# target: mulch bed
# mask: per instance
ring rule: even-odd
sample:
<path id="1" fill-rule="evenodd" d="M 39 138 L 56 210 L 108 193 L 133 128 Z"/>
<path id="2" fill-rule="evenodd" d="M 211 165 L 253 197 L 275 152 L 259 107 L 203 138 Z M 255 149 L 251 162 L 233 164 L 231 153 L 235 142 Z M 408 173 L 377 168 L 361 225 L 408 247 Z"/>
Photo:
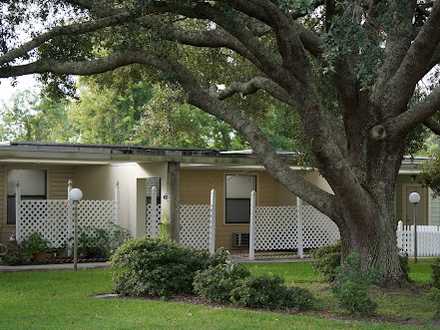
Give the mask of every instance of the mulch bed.
<path id="1" fill-rule="evenodd" d="M 13 266 L 18 266 L 39 265 L 60 264 L 73 263 L 73 257 L 52 257 L 50 258 L 44 259 L 40 259 L 29 262 L 17 264 L 18 265 L 10 265 Z M 105 262 L 109 260 L 106 258 L 79 258 L 77 263 L 92 263 Z"/>

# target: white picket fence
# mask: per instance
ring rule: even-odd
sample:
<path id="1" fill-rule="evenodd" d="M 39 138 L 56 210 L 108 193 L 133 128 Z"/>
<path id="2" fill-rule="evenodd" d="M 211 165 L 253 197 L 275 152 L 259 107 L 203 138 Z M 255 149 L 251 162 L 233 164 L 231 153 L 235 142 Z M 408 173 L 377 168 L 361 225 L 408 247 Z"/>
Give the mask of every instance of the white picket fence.
<path id="1" fill-rule="evenodd" d="M 440 256 L 440 226 L 421 225 L 417 225 L 417 256 L 424 257 L 429 257 Z M 397 243 L 402 252 L 406 253 L 410 256 L 414 256 L 415 246 L 415 234 L 413 225 L 404 225 L 400 220 L 399 222 L 397 232 Z"/>

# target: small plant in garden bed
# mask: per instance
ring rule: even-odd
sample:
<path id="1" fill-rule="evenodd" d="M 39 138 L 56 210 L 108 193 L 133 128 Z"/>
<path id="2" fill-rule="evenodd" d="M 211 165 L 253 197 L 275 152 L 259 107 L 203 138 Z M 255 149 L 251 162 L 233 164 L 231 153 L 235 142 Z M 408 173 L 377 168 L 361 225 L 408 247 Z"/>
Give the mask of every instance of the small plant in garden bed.
<path id="1" fill-rule="evenodd" d="M 342 247 L 340 241 L 335 245 L 322 247 L 312 252 L 313 262 L 313 266 L 315 270 L 323 276 L 325 280 L 329 282 L 333 282 L 336 276 L 337 269 L 341 264 L 341 251 Z"/>
<path id="2" fill-rule="evenodd" d="M 198 271 L 194 279 L 194 292 L 211 302 L 220 303 L 231 303 L 231 294 L 233 289 L 240 285 L 243 280 L 250 276 L 250 272 L 243 266 L 239 264 L 227 263 L 225 264 L 219 264 L 213 267 L 208 267 L 208 269 L 202 271 Z"/>
<path id="3" fill-rule="evenodd" d="M 287 309 L 291 309 L 304 310 L 311 309 L 314 305 L 315 300 L 310 292 L 306 289 L 295 287 L 288 287 L 284 284 L 284 280 L 278 276 L 272 276 L 264 275 L 262 276 L 254 276 L 248 277 L 240 283 L 240 285 L 231 291 L 231 301 L 238 305 L 254 308 L 270 309 L 274 310 Z"/>
<path id="4" fill-rule="evenodd" d="M 60 249 L 51 247 L 50 242 L 43 238 L 44 237 L 36 231 L 19 244 L 13 239 L 6 244 L 7 254 L 0 256 L 0 264 L 9 265 L 14 265 L 62 263 L 68 263 L 73 262 L 73 258 L 66 255 L 67 245 Z M 106 261 L 113 252 L 124 242 L 130 238 L 128 231 L 117 225 L 113 225 L 110 229 L 106 230 L 88 227 L 81 230 L 79 240 L 79 246 L 80 262 L 95 262 Z"/>
<path id="5" fill-rule="evenodd" d="M 352 314 L 357 314 L 365 316 L 373 315 L 378 305 L 369 297 L 369 287 L 378 280 L 375 271 L 366 271 L 362 270 L 360 256 L 356 253 L 352 253 L 337 270 L 332 290 L 340 306 L 348 311 Z"/>

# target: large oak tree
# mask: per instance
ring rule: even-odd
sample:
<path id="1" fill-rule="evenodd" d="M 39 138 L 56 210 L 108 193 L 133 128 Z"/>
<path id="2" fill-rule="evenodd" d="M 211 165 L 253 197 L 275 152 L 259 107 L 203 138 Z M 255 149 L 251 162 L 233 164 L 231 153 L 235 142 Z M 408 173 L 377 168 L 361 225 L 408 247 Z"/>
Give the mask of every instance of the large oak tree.
<path id="1" fill-rule="evenodd" d="M 61 0 L 53 1 L 3 1 L 1 35 L 0 78 L 39 74 L 49 83 L 70 75 L 93 75 L 131 65 L 150 72 L 153 78 L 177 85 L 185 92 L 188 103 L 228 123 L 246 139 L 269 172 L 288 189 L 330 217 L 339 226 L 345 252 L 356 251 L 362 256 L 363 267 L 375 267 L 381 272 L 384 284 L 401 282 L 403 278 L 396 245 L 394 203 L 396 180 L 409 136 L 417 126 L 424 124 L 438 132 L 438 124 L 432 117 L 440 107 L 440 86 L 420 92 L 419 83 L 436 65 L 440 57 L 440 2 L 413 0 L 191 0 Z M 307 143 L 314 165 L 330 184 L 334 194 L 323 191 L 309 183 L 280 158 L 258 125 L 258 103 L 252 103 L 253 97 L 261 97 L 262 93 L 275 102 L 281 103 L 300 117 L 301 133 Z M 45 31 L 33 34 L 25 43 L 20 28 L 42 25 Z"/>

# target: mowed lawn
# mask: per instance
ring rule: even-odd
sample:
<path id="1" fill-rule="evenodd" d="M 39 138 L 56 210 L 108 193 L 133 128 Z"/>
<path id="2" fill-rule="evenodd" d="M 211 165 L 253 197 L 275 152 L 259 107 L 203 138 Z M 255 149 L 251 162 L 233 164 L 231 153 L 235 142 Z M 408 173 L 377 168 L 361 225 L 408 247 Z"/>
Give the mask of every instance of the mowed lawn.
<path id="1" fill-rule="evenodd" d="M 338 309 L 326 286 L 313 271 L 309 262 L 283 264 L 254 264 L 247 266 L 256 274 L 270 273 L 283 276 L 288 284 L 309 287 L 319 298 L 319 312 L 290 315 L 268 312 L 229 308 L 214 307 L 177 302 L 157 301 L 138 299 L 112 299 L 102 300 L 94 298 L 95 294 L 110 292 L 112 287 L 110 270 L 92 270 L 75 273 L 68 271 L 48 272 L 0 273 L 0 329 L 196 329 L 200 330 L 211 329 L 381 329 L 435 329 L 434 325 L 429 321 L 433 312 L 432 305 L 421 292 L 406 291 L 402 293 L 391 292 L 374 294 L 380 305 L 378 315 L 385 315 L 387 319 L 395 318 L 400 320 L 409 319 L 405 321 L 391 323 L 378 321 L 372 322 L 367 321 L 351 320 Z M 411 276 L 419 282 L 426 283 L 430 280 L 430 263 L 425 261 L 411 267 Z"/>

